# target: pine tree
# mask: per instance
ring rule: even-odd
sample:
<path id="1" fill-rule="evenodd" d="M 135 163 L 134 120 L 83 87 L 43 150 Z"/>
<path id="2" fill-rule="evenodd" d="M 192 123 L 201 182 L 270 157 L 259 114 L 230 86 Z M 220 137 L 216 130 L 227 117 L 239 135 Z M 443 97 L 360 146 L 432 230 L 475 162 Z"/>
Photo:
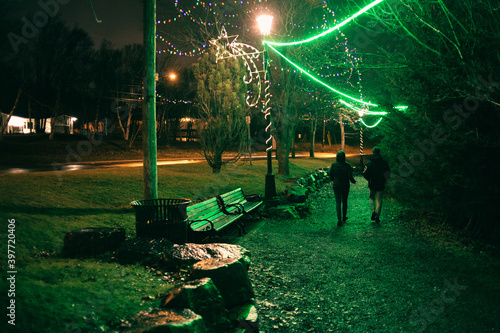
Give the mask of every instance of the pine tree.
<path id="1" fill-rule="evenodd" d="M 197 83 L 196 100 L 199 119 L 197 123 L 198 134 L 203 153 L 208 163 L 212 168 L 214 173 L 219 173 L 222 165 L 240 158 L 241 150 L 231 159 L 223 161 L 222 155 L 230 149 L 239 146 L 245 129 L 245 117 L 248 111 L 245 100 L 246 86 L 243 80 L 245 73 L 244 67 L 239 58 L 216 59 L 215 47 L 209 52 L 205 53 L 194 67 L 194 72 Z"/>

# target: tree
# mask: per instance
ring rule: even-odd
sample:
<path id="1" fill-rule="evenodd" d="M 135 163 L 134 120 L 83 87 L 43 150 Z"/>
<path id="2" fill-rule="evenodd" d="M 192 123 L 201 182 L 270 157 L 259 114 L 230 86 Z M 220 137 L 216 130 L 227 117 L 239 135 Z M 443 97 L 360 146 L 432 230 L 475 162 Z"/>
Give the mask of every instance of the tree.
<path id="1" fill-rule="evenodd" d="M 289 175 L 289 157 L 297 123 L 299 118 L 297 105 L 295 103 L 296 100 L 301 98 L 297 87 L 299 83 L 299 75 L 295 69 L 285 60 L 270 51 L 270 54 L 272 62 L 271 67 L 272 107 L 271 111 L 274 124 L 273 136 L 275 137 L 277 145 L 278 174 L 283 175 Z M 292 35 L 294 39 L 299 39 L 308 34 L 307 28 L 319 25 L 319 18 L 316 14 L 322 11 L 322 4 L 318 1 L 292 1 L 278 0 L 274 2 L 276 13 L 277 22 L 273 22 L 273 26 L 276 26 L 276 31 L 270 38 L 277 39 L 284 38 L 289 39 Z M 294 59 L 300 59 L 311 50 L 306 46 L 297 48 L 287 47 L 281 51 L 284 56 Z"/>
<path id="2" fill-rule="evenodd" d="M 170 48 L 163 47 L 162 52 L 181 53 L 178 45 L 189 45 L 183 53 L 195 53 L 207 46 L 207 37 L 218 33 L 217 29 L 222 25 L 226 27 L 229 35 L 238 34 L 238 39 L 254 45 L 259 45 L 261 40 L 256 29 L 254 5 L 250 4 L 251 8 L 246 8 L 238 3 L 224 3 L 216 8 L 206 7 L 201 2 L 191 8 L 180 8 L 183 6 L 176 3 L 173 10 L 177 10 L 181 13 L 188 11 L 189 15 L 185 14 L 171 20 L 163 20 L 170 29 L 164 29 L 162 25 L 159 26 L 160 38 L 161 42 L 165 42 Z M 272 117 L 274 122 L 272 132 L 277 144 L 278 166 L 278 173 L 284 175 L 289 174 L 289 157 L 291 145 L 297 120 L 297 109 L 294 105 L 294 92 L 298 74 L 286 62 L 271 53 L 272 91 L 271 109 Z M 271 38 L 298 38 L 308 34 L 311 27 L 322 26 L 322 15 L 325 11 L 322 0 L 276 0 L 269 3 L 268 10 L 277 17 Z M 299 53 L 301 49 L 289 49 L 287 54 L 293 56 Z M 217 15 L 207 16 L 208 11 Z M 209 21 L 213 17 L 217 22 Z M 187 29 L 192 33 L 185 33 Z M 182 34 L 178 33 L 182 29 Z"/>
<path id="3" fill-rule="evenodd" d="M 139 96 L 142 89 L 142 83 L 144 75 L 144 68 L 143 64 L 144 54 L 144 46 L 139 44 L 131 44 L 123 47 L 120 51 L 121 58 L 119 62 L 120 64 L 117 70 L 118 81 L 117 85 L 115 110 L 120 128 L 123 134 L 124 140 L 129 141 L 130 135 L 133 111 L 141 106 L 141 101 Z M 131 139 L 130 145 L 133 143 Z"/>
<path id="4" fill-rule="evenodd" d="M 111 42 L 107 40 L 103 40 L 98 50 L 93 53 L 92 62 L 92 72 L 94 75 L 93 79 L 94 95 L 96 102 L 95 117 L 93 121 L 94 122 L 92 135 L 94 135 L 98 128 L 99 117 L 101 117 L 101 108 L 103 103 L 103 99 L 107 100 L 106 106 L 108 105 L 113 91 L 117 88 L 118 79 L 117 74 L 119 66 L 119 59 L 121 58 L 121 54 L 119 50 L 114 49 Z"/>
<path id="5" fill-rule="evenodd" d="M 377 52 L 372 56 L 363 59 L 378 70 L 370 74 L 377 84 L 378 93 L 386 107 L 402 102 L 410 106 L 406 112 L 392 110 L 381 124 L 380 130 L 383 135 L 382 148 L 392 166 L 390 187 L 393 196 L 422 213 L 439 213 L 453 225 L 472 234 L 500 238 L 500 229 L 496 223 L 500 217 L 497 209 L 489 203 L 500 200 L 499 181 L 490 157 L 500 153 L 500 131 L 496 125 L 500 120 L 500 84 L 494 74 L 500 72 L 498 37 L 500 33 L 500 23 L 496 17 L 498 3 L 494 1 L 479 1 L 468 0 L 457 2 L 408 0 L 397 3 L 386 2 L 363 21 L 359 21 L 362 31 L 368 31 L 373 27 L 377 27 L 376 33 L 372 34 L 364 49 Z M 380 22 L 375 26 L 369 22 Z"/>
<path id="6" fill-rule="evenodd" d="M 90 83 L 85 80 L 85 74 L 89 69 L 90 56 L 93 44 L 89 35 L 77 26 L 69 30 L 59 18 L 55 17 L 31 40 L 29 44 L 23 47 L 23 52 L 18 65 L 21 69 L 20 73 L 25 83 L 24 93 L 34 105 L 33 111 L 36 132 L 45 132 L 45 119 L 52 118 L 53 124 L 55 119 L 59 116 L 64 108 L 73 104 L 73 98 L 84 93 L 84 89 Z M 53 137 L 55 126 L 52 126 L 51 138 Z"/>
<path id="7" fill-rule="evenodd" d="M 2 124 L 0 124 L 0 141 L 4 140 L 3 139 L 3 134 L 18 104 L 20 96 L 21 96 L 22 92 L 22 88 L 19 88 L 17 96 L 13 106 L 11 110 L 6 118 L 5 122 Z"/>
<path id="8" fill-rule="evenodd" d="M 239 58 L 233 58 L 217 59 L 215 49 L 213 46 L 210 51 L 204 54 L 194 66 L 194 73 L 197 84 L 196 99 L 199 121 L 197 122 L 198 134 L 203 153 L 208 163 L 212 167 L 213 173 L 219 173 L 223 165 L 229 162 L 222 159 L 223 153 L 240 144 L 245 128 L 245 118 L 247 111 L 245 98 L 246 86 L 243 81 L 245 70 Z M 231 159 L 231 162 L 240 157 L 242 150 L 240 149 L 236 156 Z"/>

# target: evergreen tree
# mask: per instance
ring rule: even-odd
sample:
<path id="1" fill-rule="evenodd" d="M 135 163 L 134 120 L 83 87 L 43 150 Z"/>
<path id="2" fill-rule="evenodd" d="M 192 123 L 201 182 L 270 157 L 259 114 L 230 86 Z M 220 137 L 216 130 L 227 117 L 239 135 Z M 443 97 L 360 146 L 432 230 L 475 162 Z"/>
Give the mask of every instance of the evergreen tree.
<path id="1" fill-rule="evenodd" d="M 500 24 L 496 17 L 497 1 L 480 1 L 466 0 L 461 2 L 409 0 L 398 3 L 386 2 L 362 23 L 376 22 L 376 33 L 364 33 L 371 38 L 366 40 L 364 51 L 372 51 L 377 53 L 364 58 L 365 64 L 368 60 L 376 71 L 370 72 L 370 81 L 377 84 L 370 90 L 370 94 L 379 96 L 378 104 L 404 103 L 410 106 L 406 112 L 392 110 L 381 123 L 380 130 L 383 137 L 381 148 L 391 165 L 390 195 L 422 215 L 437 214 L 451 224 L 474 235 L 482 234 L 500 240 L 499 212 L 493 203 L 500 199 L 498 170 L 492 162 L 500 152 L 499 110 L 500 102 L 500 81 L 496 74 L 500 71 L 498 45 Z"/>
<path id="2" fill-rule="evenodd" d="M 246 86 L 243 80 L 245 69 L 240 59 L 231 57 L 217 60 L 214 46 L 209 52 L 205 53 L 194 67 L 194 73 L 197 84 L 196 99 L 199 120 L 197 124 L 198 134 L 203 153 L 208 163 L 212 168 L 214 173 L 219 173 L 222 166 L 230 161 L 238 159 L 241 154 L 242 149 L 232 159 L 223 161 L 222 156 L 224 152 L 239 145 L 245 129 L 245 118 L 248 110 L 246 106 Z"/>

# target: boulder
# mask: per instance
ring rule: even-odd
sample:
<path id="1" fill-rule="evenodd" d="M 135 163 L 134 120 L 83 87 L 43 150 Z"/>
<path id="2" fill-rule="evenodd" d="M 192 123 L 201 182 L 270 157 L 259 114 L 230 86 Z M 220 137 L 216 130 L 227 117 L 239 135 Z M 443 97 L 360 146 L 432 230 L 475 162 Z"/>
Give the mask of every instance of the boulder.
<path id="1" fill-rule="evenodd" d="M 198 262 L 192 266 L 192 276 L 199 279 L 208 277 L 211 278 L 224 300 L 227 307 L 230 307 L 248 302 L 250 300 L 254 297 L 254 292 L 245 266 L 236 258 L 217 259 L 215 258 Z"/>
<path id="2" fill-rule="evenodd" d="M 308 186 L 313 186 L 316 180 L 314 176 L 312 174 L 306 177 L 306 182 Z"/>
<path id="3" fill-rule="evenodd" d="M 207 331 L 205 324 L 201 316 L 188 309 L 184 309 L 179 311 L 175 310 L 159 309 L 151 309 L 153 310 L 139 312 L 122 325 L 122 331 L 133 333 L 206 333 Z"/>
<path id="4" fill-rule="evenodd" d="M 268 214 L 274 218 L 289 220 L 300 219 L 300 215 L 297 212 L 294 206 L 290 205 L 280 205 L 276 207 L 274 207 L 269 209 Z"/>
<path id="5" fill-rule="evenodd" d="M 192 281 L 186 283 L 180 287 L 172 290 L 164 296 L 161 307 L 168 308 L 177 308 L 179 309 L 188 308 L 200 315 L 201 315 L 209 332 L 223 332 L 228 331 L 230 324 L 228 317 L 228 312 L 218 289 L 210 278 L 204 278 Z"/>
<path id="6" fill-rule="evenodd" d="M 307 193 L 306 189 L 302 186 L 292 186 L 287 189 L 287 194 L 286 196 L 288 201 L 294 203 L 302 203 L 306 201 L 307 197 Z"/>
<path id="7" fill-rule="evenodd" d="M 307 186 L 305 187 L 306 191 L 307 196 L 308 195 L 315 192 L 315 190 L 314 186 Z"/>
<path id="8" fill-rule="evenodd" d="M 330 181 L 329 177 L 329 173 L 325 170 L 323 169 L 321 169 L 317 171 L 317 177 L 319 180 L 319 184 L 322 185 L 323 185 L 329 182 Z"/>
<path id="9" fill-rule="evenodd" d="M 82 257 L 91 256 L 111 251 L 117 250 L 125 240 L 125 232 L 124 228 L 85 228 L 72 231 L 65 234 L 63 249 L 63 255 L 70 257 Z"/>
<path id="10" fill-rule="evenodd" d="M 296 204 L 293 206 L 299 217 L 303 218 L 307 217 L 310 213 L 310 206 L 309 202 L 304 203 Z"/>
<path id="11" fill-rule="evenodd" d="M 307 184 L 304 178 L 300 178 L 295 182 L 299 185 L 305 186 Z"/>
<path id="12" fill-rule="evenodd" d="M 169 251 L 174 245 L 172 242 L 166 239 L 156 238 L 146 238 L 142 237 L 125 241 L 119 249 L 118 251 L 117 258 L 118 262 L 122 264 L 133 264 L 135 263 L 152 264 L 160 263 L 163 259 L 163 253 Z"/>
<path id="13" fill-rule="evenodd" d="M 238 245 L 220 243 L 204 244 L 186 243 L 188 244 L 179 245 L 175 244 L 164 253 L 164 260 L 166 264 L 177 266 L 184 266 L 191 265 L 197 262 L 213 258 L 218 259 L 236 258 L 238 260 L 243 264 L 246 270 L 248 270 L 251 261 L 250 256 L 250 252 L 244 248 Z"/>
<path id="14" fill-rule="evenodd" d="M 229 317 L 236 327 L 235 333 L 255 333 L 259 332 L 258 313 L 256 308 L 253 303 L 247 303 L 232 308 L 229 312 Z"/>

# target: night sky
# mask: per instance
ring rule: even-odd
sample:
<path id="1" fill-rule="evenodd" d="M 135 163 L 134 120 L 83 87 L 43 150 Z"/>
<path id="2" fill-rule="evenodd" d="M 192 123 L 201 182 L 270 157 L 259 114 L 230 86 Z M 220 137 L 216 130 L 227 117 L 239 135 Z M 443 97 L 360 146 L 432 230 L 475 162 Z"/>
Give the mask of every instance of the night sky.
<path id="1" fill-rule="evenodd" d="M 62 4 L 59 5 L 58 14 L 60 14 L 63 21 L 67 23 L 68 27 L 72 27 L 76 24 L 90 34 L 97 48 L 104 38 L 111 41 L 116 48 L 120 48 L 127 44 L 138 43 L 142 43 L 142 11 L 143 3 L 139 0 L 92 0 L 94 7 L 96 16 L 102 23 L 97 22 L 92 9 L 90 0 L 59 0 Z M 21 22 L 22 17 L 26 17 L 29 21 L 33 21 L 34 15 L 42 9 L 37 0 L 26 0 L 19 4 L 11 5 L 8 13 L 1 13 L 11 21 L 17 21 Z M 51 3 L 57 0 L 41 0 L 45 3 Z M 20 31 L 14 31 L 15 33 L 20 34 Z"/>

